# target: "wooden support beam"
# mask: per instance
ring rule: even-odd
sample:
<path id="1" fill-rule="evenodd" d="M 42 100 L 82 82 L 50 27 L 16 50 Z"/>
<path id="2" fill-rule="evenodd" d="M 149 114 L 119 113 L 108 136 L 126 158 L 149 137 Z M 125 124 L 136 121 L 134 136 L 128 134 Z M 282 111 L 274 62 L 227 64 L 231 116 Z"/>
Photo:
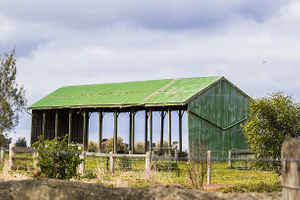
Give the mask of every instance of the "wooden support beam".
<path id="1" fill-rule="evenodd" d="M 103 124 L 103 113 L 100 109 L 98 113 L 99 118 L 99 122 L 98 126 L 99 124 L 98 131 L 98 149 L 99 153 L 100 153 L 102 146 L 102 140 Z"/>
<path id="2" fill-rule="evenodd" d="M 59 114 L 58 116 L 58 110 L 56 110 L 55 113 L 55 138 L 58 138 L 58 122 L 59 124 L 58 119 Z"/>
<path id="3" fill-rule="evenodd" d="M 88 149 L 89 134 L 89 119 L 90 115 L 89 117 L 89 112 L 87 112 L 87 114 L 86 118 L 87 116 L 86 121 L 86 148 Z"/>
<path id="4" fill-rule="evenodd" d="M 131 114 L 131 119 L 132 117 L 131 122 L 131 150 L 133 154 L 134 152 L 134 141 L 135 137 L 134 139 L 135 133 L 135 114 L 136 114 L 134 110 L 135 109 L 132 109 Z"/>
<path id="5" fill-rule="evenodd" d="M 145 110 L 145 154 L 148 150 L 148 112 L 149 111 Z"/>
<path id="6" fill-rule="evenodd" d="M 86 131 L 86 126 L 87 122 L 86 124 L 87 118 L 87 112 L 85 109 L 83 112 L 83 151 L 87 150 L 86 149 L 86 140 L 87 140 L 86 136 L 87 130 Z"/>
<path id="7" fill-rule="evenodd" d="M 130 111 L 129 114 L 129 119 L 130 117 L 129 124 L 129 151 L 133 150 L 132 149 L 132 111 Z"/>
<path id="8" fill-rule="evenodd" d="M 182 113 L 180 109 L 178 112 L 179 118 L 179 152 L 182 152 L 182 145 L 183 147 L 182 142 L 182 123 L 183 111 Z"/>
<path id="9" fill-rule="evenodd" d="M 72 110 L 69 110 L 69 124 L 68 139 L 68 144 L 71 144 L 72 134 Z"/>
<path id="10" fill-rule="evenodd" d="M 163 138 L 164 130 L 164 122 L 165 112 L 163 111 L 161 111 L 161 133 L 160 142 L 160 146 L 161 150 L 160 148 L 161 156 L 163 153 L 163 140 L 164 136 Z"/>
<path id="11" fill-rule="evenodd" d="M 172 141 L 171 140 L 171 109 L 172 108 L 168 107 L 168 142 L 169 152 L 169 156 L 171 156 Z"/>
<path id="12" fill-rule="evenodd" d="M 30 143 L 30 147 L 32 147 L 33 141 L 33 134 L 34 136 L 33 129 L 33 125 L 34 117 L 34 113 L 32 110 L 31 121 L 31 132 Z"/>
<path id="13" fill-rule="evenodd" d="M 152 128 L 153 130 L 152 126 L 153 124 L 152 119 L 152 115 L 153 113 L 151 107 L 149 110 L 149 151 L 152 151 L 152 145 L 153 141 Z"/>
<path id="14" fill-rule="evenodd" d="M 118 114 L 117 109 L 115 109 L 114 114 L 114 138 L 113 153 L 116 154 L 117 152 L 117 124 Z"/>
<path id="15" fill-rule="evenodd" d="M 45 136 L 46 124 L 46 113 L 47 112 L 43 111 L 43 115 L 42 126 L 42 134 L 43 142 L 45 140 Z"/>

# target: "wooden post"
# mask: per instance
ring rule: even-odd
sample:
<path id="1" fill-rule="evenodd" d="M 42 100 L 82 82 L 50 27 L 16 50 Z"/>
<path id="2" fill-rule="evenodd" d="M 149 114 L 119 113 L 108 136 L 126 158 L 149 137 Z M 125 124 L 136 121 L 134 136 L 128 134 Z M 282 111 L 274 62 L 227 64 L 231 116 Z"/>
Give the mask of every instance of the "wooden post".
<path id="1" fill-rule="evenodd" d="M 145 170 L 145 174 L 146 180 L 150 180 L 151 176 L 151 152 L 149 151 L 150 152 L 146 152 L 146 157 Z"/>
<path id="2" fill-rule="evenodd" d="M 114 138 L 113 149 L 113 153 L 117 154 L 117 124 L 118 114 L 117 109 L 115 109 L 114 114 Z"/>
<path id="3" fill-rule="evenodd" d="M 171 139 L 171 109 L 172 108 L 168 107 L 168 140 L 169 154 L 170 158 L 171 156 L 171 150 L 172 146 Z"/>
<path id="4" fill-rule="evenodd" d="M 87 113 L 86 110 L 84 110 L 83 115 L 83 150 L 86 150 L 86 138 L 87 140 L 86 135 L 86 121 L 87 121 L 86 117 Z"/>
<path id="5" fill-rule="evenodd" d="M 229 150 L 228 155 L 228 168 L 231 168 L 232 167 L 231 160 L 232 156 L 232 152 L 233 151 Z"/>
<path id="6" fill-rule="evenodd" d="M 84 145 L 80 145 L 77 147 L 81 150 L 83 150 L 81 154 L 79 155 L 80 159 L 81 159 L 85 160 L 79 165 L 78 172 L 83 175 L 85 172 L 85 165 L 86 151 L 84 149 Z"/>
<path id="7" fill-rule="evenodd" d="M 56 110 L 55 115 L 55 138 L 58 138 L 58 122 L 59 124 L 58 119 L 59 114 L 58 116 L 58 110 Z"/>
<path id="8" fill-rule="evenodd" d="M 182 145 L 183 147 L 182 142 L 182 122 L 183 112 L 182 114 L 180 109 L 178 113 L 179 117 L 179 152 L 182 152 Z"/>
<path id="9" fill-rule="evenodd" d="M 37 169 L 37 162 L 38 152 L 34 152 L 33 154 L 34 162 L 34 168 Z"/>
<path id="10" fill-rule="evenodd" d="M 175 152 L 175 163 L 177 166 L 178 162 L 178 149 L 176 147 Z"/>
<path id="11" fill-rule="evenodd" d="M 160 152 L 162 156 L 163 154 L 163 140 L 164 126 L 164 119 L 165 115 L 164 111 L 161 111 L 161 130 L 160 145 L 160 149 L 161 147 Z"/>
<path id="12" fill-rule="evenodd" d="M 110 154 L 110 170 L 111 174 L 114 174 L 115 172 L 114 163 L 113 152 L 108 153 Z"/>
<path id="13" fill-rule="evenodd" d="M 134 153 L 134 141 L 135 127 L 134 128 L 135 124 L 135 112 L 132 108 L 131 115 L 131 152 Z"/>
<path id="14" fill-rule="evenodd" d="M 46 113 L 47 112 L 43 111 L 43 115 L 42 128 L 42 136 L 44 142 L 45 140 L 45 136 L 46 122 Z"/>
<path id="15" fill-rule="evenodd" d="M 130 111 L 129 114 L 129 153 L 132 149 L 132 146 L 131 148 L 132 142 L 132 137 L 131 139 L 132 133 L 132 111 Z"/>
<path id="16" fill-rule="evenodd" d="M 145 154 L 148 150 L 148 113 L 146 109 L 145 112 Z"/>
<path id="17" fill-rule="evenodd" d="M 3 164 L 5 160 L 5 151 L 2 147 L 1 149 L 1 163 Z"/>
<path id="18" fill-rule="evenodd" d="M 33 127 L 34 115 L 34 111 L 32 111 L 31 118 L 31 132 L 30 143 L 30 147 L 32 147 L 33 141 L 33 134 L 34 136 L 33 131 Z"/>
<path id="19" fill-rule="evenodd" d="M 153 135 L 152 137 L 152 124 L 153 126 L 152 119 L 152 113 L 153 115 L 152 110 L 150 107 L 149 112 L 149 151 L 152 151 Z"/>
<path id="20" fill-rule="evenodd" d="M 99 110 L 98 114 L 99 118 L 99 122 L 98 133 L 98 152 L 100 153 L 102 146 L 102 138 L 103 122 L 103 114 L 101 110 Z"/>
<path id="21" fill-rule="evenodd" d="M 69 124 L 68 139 L 68 144 L 71 144 L 72 134 L 72 110 L 70 110 L 69 113 Z"/>
<path id="22" fill-rule="evenodd" d="M 297 139 L 288 139 L 286 140 L 285 140 L 282 146 L 281 153 L 282 175 L 282 196 L 284 200 L 289 200 L 298 199 L 300 196 L 300 160 L 299 162 L 300 156 L 300 141 Z"/>
<path id="23" fill-rule="evenodd" d="M 208 150 L 207 153 L 207 183 L 208 185 L 211 184 L 211 150 Z"/>
<path id="24" fill-rule="evenodd" d="M 14 169 L 14 164 L 15 150 L 15 144 L 11 144 L 13 143 L 9 144 L 9 169 L 12 170 Z"/>

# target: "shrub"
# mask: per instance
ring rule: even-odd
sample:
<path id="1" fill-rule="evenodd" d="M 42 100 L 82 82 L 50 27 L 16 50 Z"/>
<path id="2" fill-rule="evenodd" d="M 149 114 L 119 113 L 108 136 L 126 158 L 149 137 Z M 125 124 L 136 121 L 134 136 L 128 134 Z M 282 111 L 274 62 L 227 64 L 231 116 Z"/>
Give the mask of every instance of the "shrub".
<path id="1" fill-rule="evenodd" d="M 86 179 L 96 179 L 97 177 L 97 175 L 93 173 L 93 170 L 91 169 L 87 169 L 86 168 L 85 173 L 81 178 Z"/>
<path id="2" fill-rule="evenodd" d="M 194 143 L 194 148 L 191 150 L 190 161 L 188 165 L 188 169 L 189 179 L 191 180 L 193 187 L 197 188 L 198 189 L 202 189 L 203 185 L 204 178 L 206 174 L 207 170 L 207 159 L 206 155 L 207 151 L 205 144 L 205 140 L 204 139 L 201 143 L 200 140 L 196 139 L 193 143 Z"/>
<path id="3" fill-rule="evenodd" d="M 84 160 L 79 158 L 79 154 L 82 152 L 78 148 L 78 146 L 73 144 L 68 147 L 67 136 L 66 134 L 63 138 L 56 139 L 50 140 L 52 141 L 47 140 L 43 142 L 41 137 L 39 137 L 39 141 L 35 142 L 33 145 L 38 152 L 37 162 L 37 166 L 40 168 L 40 172 L 41 176 L 48 178 L 66 179 L 68 180 L 74 177 L 78 177 L 77 172 L 77 166 Z"/>

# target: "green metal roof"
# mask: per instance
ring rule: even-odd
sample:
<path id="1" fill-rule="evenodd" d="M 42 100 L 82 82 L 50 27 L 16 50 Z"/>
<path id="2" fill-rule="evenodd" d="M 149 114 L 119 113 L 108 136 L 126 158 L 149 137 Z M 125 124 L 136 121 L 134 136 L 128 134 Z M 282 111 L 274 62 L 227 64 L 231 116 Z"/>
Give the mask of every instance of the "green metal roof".
<path id="1" fill-rule="evenodd" d="M 190 78 L 168 79 L 161 80 L 141 81 L 117 83 L 99 84 L 90 85 L 68 86 L 60 88 L 33 104 L 27 109 L 41 109 L 64 108 L 84 108 L 88 107 L 103 108 L 117 107 L 150 106 L 181 105 L 185 105 L 189 101 L 215 84 L 226 79 L 218 76 L 212 77 L 200 77 Z"/>

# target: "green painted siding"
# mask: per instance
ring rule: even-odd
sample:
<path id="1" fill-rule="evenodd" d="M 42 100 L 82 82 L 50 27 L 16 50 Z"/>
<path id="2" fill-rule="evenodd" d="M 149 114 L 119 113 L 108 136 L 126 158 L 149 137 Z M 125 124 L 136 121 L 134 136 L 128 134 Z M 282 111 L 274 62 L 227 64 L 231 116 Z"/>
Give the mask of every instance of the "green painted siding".
<path id="1" fill-rule="evenodd" d="M 248 108 L 249 100 L 225 81 L 222 81 L 188 103 L 188 107 L 189 113 L 188 117 L 189 129 L 189 144 L 190 148 L 194 148 L 193 140 L 200 139 L 200 141 L 206 141 L 206 147 L 208 150 L 212 150 L 213 156 L 216 156 L 226 158 L 228 155 L 228 150 L 233 149 L 246 149 L 247 147 L 244 136 L 241 130 L 241 124 L 248 116 Z"/>

